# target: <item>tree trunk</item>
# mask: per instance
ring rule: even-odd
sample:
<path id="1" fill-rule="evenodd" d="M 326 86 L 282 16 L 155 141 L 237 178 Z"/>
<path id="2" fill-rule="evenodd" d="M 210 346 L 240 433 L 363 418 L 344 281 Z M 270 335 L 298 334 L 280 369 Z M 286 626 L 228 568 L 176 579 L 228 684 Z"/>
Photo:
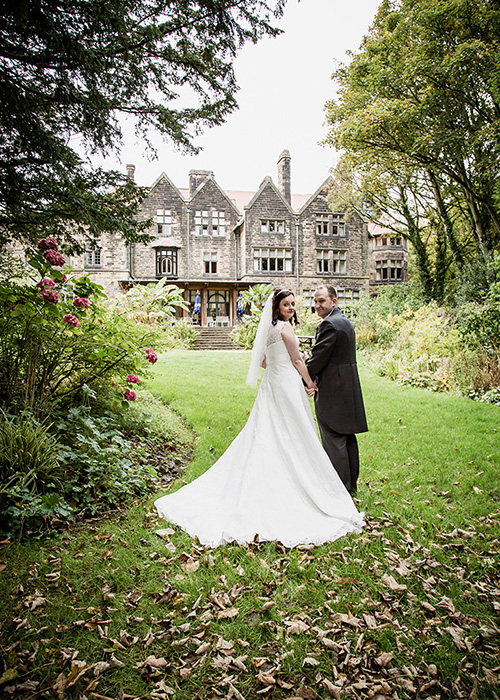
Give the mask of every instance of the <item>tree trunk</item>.
<path id="1" fill-rule="evenodd" d="M 413 244 L 417 257 L 417 264 L 425 298 L 431 301 L 434 297 L 433 281 L 430 262 L 425 244 L 421 237 L 418 225 L 412 215 L 408 205 L 405 191 L 400 188 L 401 205 L 401 209 L 407 223 L 408 231 L 408 239 Z"/>
<path id="2" fill-rule="evenodd" d="M 454 231 L 453 223 L 450 218 L 442 196 L 440 187 L 436 177 L 432 170 L 427 170 L 432 186 L 436 201 L 437 208 L 450 248 L 454 260 L 460 272 L 463 267 L 465 261 L 459 244 L 455 236 Z"/>

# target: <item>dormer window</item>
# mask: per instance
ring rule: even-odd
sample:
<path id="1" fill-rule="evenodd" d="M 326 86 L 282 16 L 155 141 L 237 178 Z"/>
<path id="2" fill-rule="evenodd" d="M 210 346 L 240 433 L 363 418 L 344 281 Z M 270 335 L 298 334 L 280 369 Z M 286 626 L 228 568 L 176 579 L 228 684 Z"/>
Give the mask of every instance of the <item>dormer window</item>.
<path id="1" fill-rule="evenodd" d="M 171 210 L 163 209 L 157 209 L 156 224 L 157 222 L 157 236 L 170 236 L 172 227 L 172 214 Z"/>
<path id="2" fill-rule="evenodd" d="M 224 237 L 226 232 L 225 212 L 221 211 L 196 210 L 194 215 L 195 231 L 195 235 L 202 236 Z"/>
<path id="3" fill-rule="evenodd" d="M 346 234 L 344 214 L 338 213 L 332 214 L 316 214 L 316 235 L 321 236 L 339 236 L 344 237 Z"/>
<path id="4" fill-rule="evenodd" d="M 284 233 L 284 221 L 280 220 L 261 220 L 261 234 L 280 234 Z"/>
<path id="5" fill-rule="evenodd" d="M 212 235 L 215 237 L 219 236 L 220 237 L 225 235 L 225 213 L 221 211 L 212 211 Z"/>

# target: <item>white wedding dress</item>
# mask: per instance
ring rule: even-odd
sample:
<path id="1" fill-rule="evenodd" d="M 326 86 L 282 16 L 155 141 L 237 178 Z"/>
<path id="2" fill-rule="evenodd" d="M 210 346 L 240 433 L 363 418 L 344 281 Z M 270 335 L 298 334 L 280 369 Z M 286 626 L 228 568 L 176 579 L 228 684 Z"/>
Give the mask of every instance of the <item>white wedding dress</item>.
<path id="1" fill-rule="evenodd" d="M 276 326 L 271 325 L 267 342 L 266 367 L 257 397 L 246 425 L 218 461 L 200 477 L 173 493 L 160 498 L 155 503 L 159 516 L 179 526 L 206 546 L 215 547 L 229 542 L 250 543 L 258 536 L 259 541 L 278 541 L 287 547 L 310 543 L 319 544 L 334 540 L 350 532 L 359 532 L 363 524 L 363 514 L 359 513 L 320 443 L 309 402 L 301 378 L 292 363 L 281 334 L 285 322 L 279 320 Z"/>

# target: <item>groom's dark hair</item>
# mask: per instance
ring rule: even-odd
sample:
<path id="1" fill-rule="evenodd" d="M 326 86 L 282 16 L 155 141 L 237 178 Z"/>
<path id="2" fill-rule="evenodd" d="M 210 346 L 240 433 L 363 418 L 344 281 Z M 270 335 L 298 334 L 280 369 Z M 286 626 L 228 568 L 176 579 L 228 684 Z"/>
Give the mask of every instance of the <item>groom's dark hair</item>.
<path id="1" fill-rule="evenodd" d="M 287 289 L 279 289 L 279 288 L 274 291 L 273 299 L 272 316 L 272 324 L 276 325 L 277 321 L 283 319 L 280 319 L 279 308 L 280 302 L 286 297 L 291 295 L 295 297 L 294 293 Z M 295 324 L 298 325 L 298 318 L 296 312 L 292 318 Z"/>
<path id="2" fill-rule="evenodd" d="M 334 286 L 333 285 L 323 284 L 324 285 L 319 285 L 316 290 L 324 288 L 328 291 L 327 292 L 329 297 L 333 300 L 333 299 L 337 299 L 337 292 Z"/>

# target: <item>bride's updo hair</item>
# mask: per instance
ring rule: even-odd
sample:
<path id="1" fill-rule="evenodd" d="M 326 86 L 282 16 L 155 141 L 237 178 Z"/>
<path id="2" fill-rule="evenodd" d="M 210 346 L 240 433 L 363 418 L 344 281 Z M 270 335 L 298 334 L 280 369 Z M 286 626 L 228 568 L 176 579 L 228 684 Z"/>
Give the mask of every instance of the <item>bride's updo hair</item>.
<path id="1" fill-rule="evenodd" d="M 278 320 L 283 320 L 280 315 L 279 310 L 280 302 L 285 298 L 291 295 L 291 296 L 295 297 L 294 293 L 287 289 L 279 289 L 279 288 L 274 291 L 273 299 L 272 316 L 272 324 L 275 326 Z M 290 322 L 293 318 L 294 323 L 298 325 L 298 320 L 296 312 L 295 312 Z"/>

